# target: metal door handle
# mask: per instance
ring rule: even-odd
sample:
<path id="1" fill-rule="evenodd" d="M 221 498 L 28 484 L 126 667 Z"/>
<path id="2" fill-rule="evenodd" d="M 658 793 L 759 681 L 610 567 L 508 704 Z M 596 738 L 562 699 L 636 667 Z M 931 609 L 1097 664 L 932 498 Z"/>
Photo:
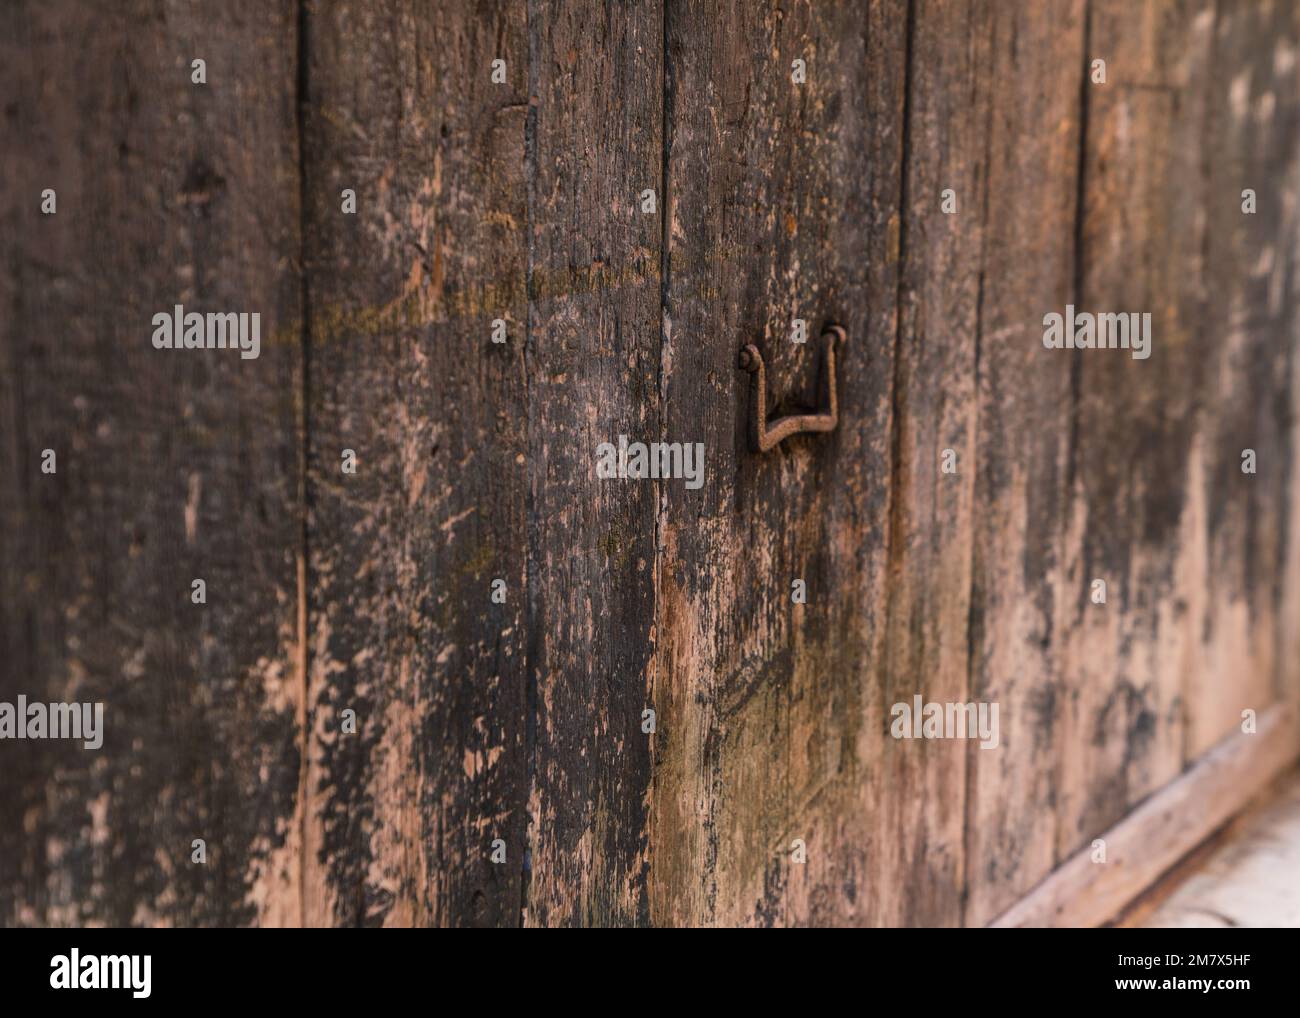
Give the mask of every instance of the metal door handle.
<path id="1" fill-rule="evenodd" d="M 803 432 L 828 432 L 834 430 L 838 422 L 838 410 L 836 386 L 836 344 L 843 345 L 847 339 L 846 331 L 838 325 L 827 325 L 821 336 L 823 353 L 826 396 L 820 410 L 814 414 L 790 415 L 768 422 L 766 416 L 766 401 L 767 397 L 765 367 L 761 354 L 754 344 L 745 345 L 740 354 L 739 367 L 752 374 L 750 424 L 750 443 L 755 451 L 766 452 L 791 435 Z"/>

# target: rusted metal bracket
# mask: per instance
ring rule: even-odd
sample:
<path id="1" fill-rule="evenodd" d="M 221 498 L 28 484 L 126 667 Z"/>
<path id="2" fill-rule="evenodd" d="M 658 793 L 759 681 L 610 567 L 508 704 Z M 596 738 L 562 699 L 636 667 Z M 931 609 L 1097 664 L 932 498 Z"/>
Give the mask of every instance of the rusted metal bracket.
<path id="1" fill-rule="evenodd" d="M 839 325 L 827 325 L 822 334 L 824 368 L 822 372 L 826 387 L 826 396 L 818 413 L 784 416 L 770 422 L 766 420 L 766 406 L 767 394 L 764 362 L 758 348 L 752 344 L 745 345 L 740 354 L 739 367 L 751 374 L 750 441 L 754 451 L 766 452 L 791 435 L 803 432 L 828 432 L 834 430 L 838 422 L 838 411 L 836 381 L 836 346 L 845 344 L 848 335 Z"/>

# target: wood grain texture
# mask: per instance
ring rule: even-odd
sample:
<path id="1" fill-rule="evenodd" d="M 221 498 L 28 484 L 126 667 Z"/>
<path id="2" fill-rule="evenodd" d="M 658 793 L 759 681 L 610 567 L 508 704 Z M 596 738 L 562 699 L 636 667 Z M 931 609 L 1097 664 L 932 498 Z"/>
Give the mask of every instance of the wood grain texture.
<path id="1" fill-rule="evenodd" d="M 906 13 L 904 3 L 753 5 L 670 3 L 667 10 L 667 237 L 662 381 L 665 436 L 671 441 L 703 441 L 708 459 L 707 484 L 695 492 L 674 481 L 661 485 L 655 702 L 659 715 L 651 828 L 651 918 L 661 924 L 821 924 L 878 922 L 901 889 L 885 863 L 889 833 L 870 823 L 883 798 L 881 674 L 891 461 L 890 408 L 895 338 Z M 762 457 L 747 452 L 748 379 L 736 365 L 740 347 L 754 341 L 763 353 L 777 410 L 816 405 L 816 345 L 790 342 L 794 318 L 805 318 L 813 338 L 827 321 L 844 325 L 850 338 L 839 364 L 843 418 L 835 433 L 794 437 Z M 792 83 L 793 60 L 806 60 L 807 83 Z M 794 580 L 807 584 L 807 604 L 792 602 Z M 807 846 L 806 864 L 791 861 L 796 838 Z"/>
<path id="2" fill-rule="evenodd" d="M 0 743 L 15 793 L 0 801 L 0 924 L 617 925 L 983 925 L 1006 914 L 1053 922 L 1097 922 L 1235 807 L 1258 772 L 1295 755 L 1300 674 L 1300 516 L 1296 261 L 1300 248 L 1300 8 L 1232 0 L 663 0 L 585 4 L 570 0 L 239 0 L 220 9 L 183 0 L 90 4 L 10 3 L 0 15 L 0 131 L 0 495 L 0 695 L 106 701 L 106 748 Z M 750 342 L 763 352 L 770 417 L 818 407 L 819 333 L 842 325 L 836 429 L 750 450 L 751 386 L 736 356 Z M 261 358 L 150 348 L 150 316 L 176 304 L 263 313 Z M 1150 311 L 1153 355 L 1044 349 L 1044 314 Z M 891 738 L 892 704 L 998 702 L 1000 745 Z M 703 444 L 705 481 L 600 478 L 596 448 L 619 440 Z M 1118 831 L 1124 866 L 1100 873 L 1077 852 Z M 1198 815 L 1190 797 L 1207 774 L 1214 808 Z M 1244 708 L 1265 719 L 1259 736 L 1237 734 Z M 188 863 L 192 838 L 208 839 L 207 868 Z M 38 213 L 44 186 L 58 188 L 58 215 Z M 190 84 L 192 57 L 207 59 L 209 84 Z M 40 474 L 41 449 L 58 451 L 58 474 Z M 188 601 L 195 576 L 208 581 L 208 605 Z"/>
<path id="3" fill-rule="evenodd" d="M 646 803 L 650 780 L 651 735 L 642 732 L 642 712 L 649 708 L 655 613 L 655 481 L 596 477 L 596 449 L 602 443 L 657 442 L 660 434 L 660 268 L 663 233 L 662 141 L 663 13 L 657 3 L 593 5 L 567 2 L 529 3 L 529 90 L 528 429 L 529 485 L 528 640 L 530 761 L 529 834 L 531 877 L 524 905 L 527 924 L 621 925 L 647 920 Z M 645 191 L 653 192 L 654 210 L 643 204 Z"/>
<path id="4" fill-rule="evenodd" d="M 1071 360 L 1067 351 L 1043 349 L 1042 317 L 1051 310 L 1063 312 L 1075 293 L 1075 241 L 1083 54 L 1084 4 L 1062 0 L 1039 5 L 996 4 L 993 28 L 992 107 L 987 131 L 988 179 L 977 363 L 977 450 L 970 627 L 970 699 L 1000 704 L 1000 747 L 985 751 L 969 743 L 967 879 L 967 923 L 980 926 L 1026 891 L 1053 867 L 1060 742 L 1055 731 L 1063 688 L 1062 634 L 1066 612 L 1078 599 L 1066 582 L 1065 533 L 1070 465 L 1073 455 Z"/>
<path id="5" fill-rule="evenodd" d="M 517 925 L 524 858 L 526 409 L 524 380 L 527 48 L 524 19 L 518 5 L 448 6 L 394 1 L 310 4 L 305 9 L 304 125 L 309 379 L 309 587 L 311 754 L 307 780 L 306 921 L 313 925 Z M 357 191 L 357 215 L 341 214 L 342 189 Z M 509 342 L 491 343 L 492 320 L 507 321 Z M 357 734 L 342 734 L 342 710 L 356 710 Z M 492 83 L 492 60 L 506 59 L 506 83 Z M 344 449 L 357 453 L 356 474 L 343 474 Z M 505 603 L 491 600 L 494 579 L 505 580 Z M 491 862 L 492 842 L 505 842 L 505 862 Z"/>
<path id="6" fill-rule="evenodd" d="M 298 189 L 294 103 L 293 4 L 260 1 L 201 8 L 187 3 L 5 4 L 0 20 L 4 105 L 0 144 L 0 475 L 0 700 L 102 701 L 105 742 L 98 751 L 56 741 L 0 743 L 6 790 L 0 801 L 0 925 L 220 925 L 297 922 L 299 850 L 295 809 L 300 753 L 297 604 L 301 519 L 298 454 L 299 351 L 295 340 L 267 342 L 298 319 Z M 178 303 L 195 312 L 260 312 L 263 346 L 257 360 L 243 360 L 235 350 L 161 351 L 151 347 L 152 316 Z M 207 85 L 190 83 L 194 57 L 206 59 Z M 40 214 L 42 189 L 57 191 L 56 214 Z M 192 579 L 205 579 L 207 604 L 191 603 Z M 206 840 L 207 864 L 190 862 L 195 838 Z M 57 454 L 57 474 L 41 473 L 41 453 Z"/>
<path id="7" fill-rule="evenodd" d="M 1280 568 L 1300 534 L 1288 531 L 1285 507 L 1295 469 L 1296 446 L 1288 422 L 1295 420 L 1297 391 L 1290 384 L 1297 348 L 1297 211 L 1294 184 L 1300 159 L 1300 69 L 1296 65 L 1300 12 L 1294 5 L 1224 2 L 1217 8 L 1213 60 L 1221 72 L 1212 76 L 1207 109 L 1205 190 L 1207 301 L 1203 325 L 1213 339 L 1203 422 L 1210 616 L 1204 657 L 1188 686 L 1187 757 L 1194 758 L 1241 725 L 1243 709 L 1259 711 L 1277 695 L 1280 667 L 1299 669 L 1298 658 L 1276 659 L 1278 642 L 1296 629 L 1295 616 L 1279 616 Z M 1257 473 L 1242 474 L 1242 452 L 1249 447 L 1257 454 Z M 1242 191 L 1255 191 L 1258 212 L 1242 214 Z"/>
<path id="8" fill-rule="evenodd" d="M 987 133 L 991 108 L 993 23 L 990 3 L 925 2 L 914 4 L 909 65 L 898 349 L 893 399 L 895 458 L 888 583 L 889 628 L 885 653 L 885 704 L 911 703 L 918 693 L 928 702 L 967 702 L 977 414 L 976 387 L 988 173 Z M 967 750 L 963 741 L 886 740 L 884 797 L 876 824 L 898 835 L 885 842 L 894 852 L 890 868 L 905 875 L 907 893 L 890 895 L 893 910 L 881 919 L 893 924 L 954 925 L 961 921 L 965 883 L 965 822 Z"/>
<path id="9" fill-rule="evenodd" d="M 1202 665 L 1208 621 L 1207 522 L 1200 436 L 1205 430 L 1201 396 L 1217 339 L 1205 328 L 1204 215 L 1197 215 L 1209 200 L 1203 177 L 1207 82 L 1212 79 L 1213 2 L 1135 5 L 1096 0 L 1089 7 L 1088 60 L 1106 60 L 1106 82 L 1085 84 L 1086 127 L 1079 208 L 1079 310 L 1091 313 L 1150 313 L 1151 355 L 1142 360 L 1123 350 L 1074 350 L 1077 441 L 1073 463 L 1068 545 L 1070 600 L 1063 639 L 1068 666 L 1062 703 L 1057 855 L 1067 857 L 1182 770 L 1187 705 L 1184 686 Z M 1092 601 L 1096 581 L 1105 582 L 1105 604 Z"/>

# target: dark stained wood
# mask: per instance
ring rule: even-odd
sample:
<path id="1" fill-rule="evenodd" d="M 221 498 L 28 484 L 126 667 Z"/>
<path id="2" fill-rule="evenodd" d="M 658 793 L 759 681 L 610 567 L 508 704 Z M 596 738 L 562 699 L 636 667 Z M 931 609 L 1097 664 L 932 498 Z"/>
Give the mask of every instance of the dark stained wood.
<path id="1" fill-rule="evenodd" d="M 4 111 L 0 123 L 0 475 L 0 697 L 104 702 L 104 744 L 98 751 L 65 742 L 0 742 L 0 925 L 219 925 L 298 922 L 299 632 L 296 624 L 301 526 L 298 448 L 298 183 L 294 94 L 293 3 L 241 1 L 216 7 L 150 2 L 115 4 L 6 3 L 0 16 Z M 255 361 L 231 351 L 160 351 L 152 348 L 152 316 L 180 302 L 191 312 L 260 312 L 262 349 Z M 57 189 L 57 214 L 40 214 L 41 190 Z M 190 60 L 206 59 L 207 85 L 191 84 Z M 191 580 L 206 580 L 207 604 L 191 604 Z M 207 865 L 190 862 L 194 838 L 207 841 Z M 57 475 L 40 473 L 45 448 L 57 452 Z"/>
<path id="2" fill-rule="evenodd" d="M 305 110 L 309 429 L 311 733 L 305 878 L 308 923 L 353 925 L 518 925 L 524 860 L 525 730 L 525 343 L 527 42 L 520 5 L 437 5 L 392 1 L 308 4 L 305 13 Z M 342 189 L 357 191 L 357 215 L 341 214 Z M 357 734 L 341 734 L 341 711 L 357 712 Z M 508 343 L 493 345 L 491 322 L 508 322 Z M 507 82 L 493 84 L 491 61 L 506 59 Z M 357 452 L 356 475 L 342 473 L 344 449 Z M 493 579 L 505 580 L 505 603 L 491 601 Z M 495 839 L 505 842 L 505 862 L 490 861 Z"/>
<path id="3" fill-rule="evenodd" d="M 597 478 L 595 452 L 602 442 L 657 442 L 661 432 L 660 260 L 664 231 L 662 149 L 663 14 L 658 3 L 595 5 L 579 2 L 529 3 L 530 52 L 528 330 L 528 646 L 531 792 L 527 809 L 532 868 L 523 917 L 529 925 L 619 925 L 645 921 L 648 915 L 646 807 L 653 737 L 642 732 L 642 713 L 651 706 L 656 592 L 656 481 Z M 656 212 L 643 212 L 641 195 L 653 191 Z"/>
<path id="4" fill-rule="evenodd" d="M 708 481 L 696 492 L 675 480 L 661 485 L 655 701 L 659 714 L 651 836 L 651 918 L 659 924 L 868 924 L 889 913 L 899 873 L 885 868 L 891 834 L 873 822 L 883 799 L 881 738 L 886 729 L 880 670 L 891 485 L 891 396 L 895 337 L 906 12 L 904 3 L 721 5 L 673 1 L 667 8 L 667 257 L 661 386 L 666 439 L 705 443 Z M 756 342 L 768 364 L 769 387 L 782 410 L 816 405 L 817 335 L 826 322 L 842 323 L 850 337 L 839 367 L 843 419 L 833 434 L 795 436 L 763 456 L 749 452 L 746 430 L 749 386 L 736 361 L 742 345 Z M 801 347 L 790 341 L 791 319 L 806 318 L 811 341 Z M 792 581 L 807 584 L 807 604 L 792 604 Z M 791 82 L 795 58 L 807 63 L 807 83 Z M 806 844 L 807 863 L 791 861 L 796 838 Z"/>

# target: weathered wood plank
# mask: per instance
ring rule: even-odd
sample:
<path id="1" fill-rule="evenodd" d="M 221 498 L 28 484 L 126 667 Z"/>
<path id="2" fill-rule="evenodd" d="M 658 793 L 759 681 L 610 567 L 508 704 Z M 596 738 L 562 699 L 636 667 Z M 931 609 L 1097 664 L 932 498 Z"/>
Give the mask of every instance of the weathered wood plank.
<path id="1" fill-rule="evenodd" d="M 310 418 L 309 507 L 312 746 L 305 885 L 309 924 L 518 925 L 524 842 L 525 383 L 524 378 L 527 48 L 523 11 L 516 4 L 438 5 L 388 1 L 307 4 L 304 127 Z M 356 216 L 340 212 L 344 188 L 357 192 Z M 356 710 L 356 735 L 341 732 L 343 710 Z M 508 342 L 492 343 L 492 321 L 507 322 Z M 505 59 L 505 82 L 492 82 L 492 60 Z M 356 474 L 343 473 L 343 450 L 356 452 Z M 495 839 L 504 842 L 505 862 L 490 861 Z M 491 600 L 495 579 L 504 580 L 504 604 Z"/>
<path id="2" fill-rule="evenodd" d="M 1149 356 L 1135 359 L 1136 349 L 1074 350 L 1077 398 L 1065 631 L 1066 669 L 1061 721 L 1057 854 L 1063 859 L 1119 820 L 1138 801 L 1179 774 L 1183 763 L 1185 686 L 1207 664 L 1202 641 L 1207 626 L 1206 519 L 1198 406 L 1215 343 L 1203 327 L 1207 301 L 1202 260 L 1205 239 L 1203 145 L 1214 19 L 1212 0 L 1181 3 L 1095 0 L 1090 4 L 1087 60 L 1106 60 L 1104 84 L 1089 75 L 1084 90 L 1086 121 L 1081 187 L 1078 313 L 1150 315 Z"/>
<path id="3" fill-rule="evenodd" d="M 297 922 L 300 647 L 297 618 L 300 540 L 298 282 L 293 260 L 299 251 L 292 3 L 242 0 L 216 8 L 180 3 L 6 4 L 0 14 L 0 59 L 5 107 L 0 133 L 0 476 L 0 697 L 104 703 L 102 749 L 51 741 L 0 742 L 6 789 L 0 803 L 0 925 L 220 925 Z M 155 350 L 151 317 L 180 303 L 187 311 L 260 313 L 261 356 L 243 360 L 236 350 Z M 41 215 L 41 190 L 57 191 L 57 213 Z M 190 62 L 205 59 L 207 84 L 192 84 Z M 57 474 L 41 473 L 42 449 L 55 451 Z M 206 604 L 191 603 L 194 578 L 206 581 Z M 207 864 L 191 862 L 196 838 L 206 840 Z"/>
<path id="4" fill-rule="evenodd" d="M 967 701 L 976 417 L 976 342 L 979 324 L 992 60 L 992 8 L 988 3 L 921 0 L 914 4 L 908 87 L 908 119 L 898 347 L 893 410 L 896 442 L 888 598 L 889 610 L 884 704 L 912 704 L 915 694 L 937 703 Z M 906 893 L 889 895 L 890 909 L 878 919 L 893 925 L 954 925 L 960 923 L 965 875 L 964 856 L 967 746 L 964 741 L 886 740 L 884 799 L 875 823 L 892 835 L 884 840 L 888 871 L 906 875 Z"/>
<path id="5" fill-rule="evenodd" d="M 655 703 L 660 715 L 651 828 L 651 916 L 657 924 L 866 924 L 903 908 L 885 899 L 904 894 L 899 874 L 883 868 L 890 833 L 874 821 L 882 808 L 884 713 L 881 682 L 891 462 L 890 410 L 895 340 L 906 14 L 904 2 L 826 5 L 671 2 L 667 10 L 667 257 L 663 345 L 664 434 L 669 441 L 704 442 L 708 478 L 697 492 L 676 481 L 661 484 Z M 848 346 L 840 360 L 842 421 L 831 435 L 795 436 L 763 456 L 748 450 L 749 384 L 736 362 L 742 344 L 757 342 L 769 364 L 768 380 L 780 409 L 816 403 L 817 333 L 829 321 L 848 328 Z M 809 343 L 790 342 L 794 318 L 808 321 Z M 806 60 L 807 82 L 791 81 L 795 59 Z M 807 604 L 792 602 L 794 580 L 806 583 Z M 792 861 L 796 838 L 806 845 L 807 863 Z"/>
<path id="6" fill-rule="evenodd" d="M 981 925 L 1024 893 L 1053 867 L 1060 736 L 1052 734 L 1061 710 L 1064 622 L 1077 599 L 1066 578 L 1064 525 L 1073 448 L 1070 354 L 1042 347 L 1042 316 L 1071 302 L 1075 291 L 1075 232 L 1083 54 L 1083 2 L 1059 0 L 1042 5 L 994 5 L 992 113 L 988 127 L 989 162 L 977 362 L 978 415 L 971 616 L 971 699 L 1000 703 L 1000 746 L 988 752 L 970 743 L 967 860 L 967 923 Z"/>
<path id="7" fill-rule="evenodd" d="M 532 784 L 528 809 L 532 870 L 524 921 L 541 925 L 618 925 L 647 921 L 646 799 L 649 791 L 652 735 L 642 732 L 642 712 L 650 707 L 655 611 L 656 480 L 598 478 L 595 452 L 601 443 L 658 442 L 660 435 L 660 268 L 663 233 L 662 137 L 663 13 L 658 3 L 598 6 L 567 2 L 529 4 L 530 61 L 529 310 L 528 335 L 529 409 L 529 669 Z M 643 192 L 653 191 L 654 211 L 643 211 Z"/>
<path id="8" fill-rule="evenodd" d="M 1205 254 L 1208 300 L 1202 327 L 1208 332 L 1208 387 L 1204 397 L 1203 471 L 1207 525 L 1208 618 L 1202 664 L 1188 685 L 1188 758 L 1193 758 L 1241 725 L 1243 709 L 1261 710 L 1276 696 L 1278 642 L 1295 623 L 1278 617 L 1281 563 L 1285 561 L 1286 505 L 1296 453 L 1290 425 L 1296 414 L 1296 390 L 1289 388 L 1297 341 L 1297 213 L 1294 194 L 1300 147 L 1300 81 L 1296 50 L 1300 11 L 1292 4 L 1227 3 L 1218 7 L 1206 133 Z M 1256 452 L 1257 473 L 1242 473 L 1242 453 L 1249 448 Z M 1242 214 L 1243 189 L 1255 191 L 1257 213 Z"/>

